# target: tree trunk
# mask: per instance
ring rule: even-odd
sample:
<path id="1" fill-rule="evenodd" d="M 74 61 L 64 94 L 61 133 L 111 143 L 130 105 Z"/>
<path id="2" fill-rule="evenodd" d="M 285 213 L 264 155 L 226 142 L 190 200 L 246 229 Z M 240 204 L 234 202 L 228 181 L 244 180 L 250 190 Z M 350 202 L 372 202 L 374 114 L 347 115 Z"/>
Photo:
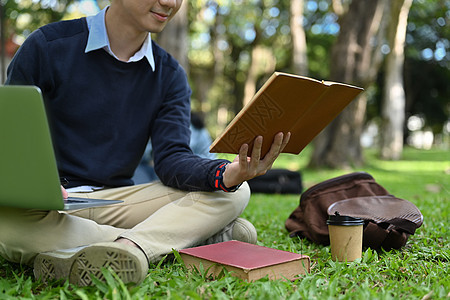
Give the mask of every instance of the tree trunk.
<path id="1" fill-rule="evenodd" d="M 170 22 L 169 22 L 165 28 L 162 32 L 158 34 L 157 38 L 157 42 L 180 63 L 187 73 L 189 69 L 188 56 L 188 16 L 187 18 L 188 1 L 184 1 L 180 9 Z"/>
<path id="2" fill-rule="evenodd" d="M 404 50 L 408 14 L 413 0 L 392 0 L 391 5 L 390 14 L 391 18 L 388 29 L 388 40 L 391 50 L 386 59 L 386 67 L 382 111 L 382 119 L 383 117 L 381 136 L 381 158 L 386 159 L 395 160 L 400 159 L 403 149 L 403 132 L 405 117 L 405 94 L 403 80 Z"/>
<path id="3" fill-rule="evenodd" d="M 306 76 L 308 73 L 307 47 L 306 40 L 306 35 L 303 26 L 303 22 L 304 18 L 303 14 L 304 8 L 304 0 L 292 0 L 290 8 L 290 24 L 292 40 L 293 48 L 293 72 L 297 74 Z"/>
<path id="4" fill-rule="evenodd" d="M 381 0 L 362 1 L 364 0 L 353 0 L 350 5 L 347 12 L 340 19 L 340 32 L 336 42 L 333 47 L 331 57 L 332 61 L 330 73 L 331 80 L 357 85 L 366 88 L 374 79 L 376 72 L 372 69 L 377 67 L 374 61 L 374 46 L 371 42 L 375 40 L 380 24 L 385 1 Z M 314 141 L 314 149 L 309 166 L 314 167 L 347 168 L 363 164 L 362 147 L 360 143 L 361 134 L 363 129 L 367 98 L 365 92 L 348 106 Z"/>
<path id="5" fill-rule="evenodd" d="M 257 88 L 257 81 L 260 76 L 266 74 L 273 73 L 275 69 L 276 64 L 276 60 L 272 52 L 267 48 L 260 45 L 255 45 L 251 53 L 251 63 L 245 83 L 244 92 L 244 99 L 243 104 L 245 105 L 252 99 L 256 92 Z"/>
<path id="6" fill-rule="evenodd" d="M 217 125 L 218 121 L 214 114 L 214 117 L 209 114 L 211 111 L 211 103 L 208 99 L 211 90 L 216 84 L 217 80 L 221 81 L 223 77 L 225 63 L 224 60 L 224 53 L 220 51 L 218 43 L 224 37 L 217 29 L 218 27 L 223 26 L 223 17 L 221 14 L 217 14 L 215 20 L 215 24 L 210 30 L 211 42 L 210 40 L 211 50 L 213 57 L 212 64 L 197 66 L 199 65 L 191 65 L 189 72 L 190 78 L 189 78 L 195 88 L 193 91 L 192 100 L 192 106 L 198 111 L 205 113 L 205 122 L 208 123 L 212 122 Z M 218 125 L 221 131 L 226 125 L 226 120 L 223 125 L 221 124 Z M 200 10 L 197 15 L 202 15 L 204 10 Z M 221 110 L 217 107 L 212 110 L 215 112 Z"/>

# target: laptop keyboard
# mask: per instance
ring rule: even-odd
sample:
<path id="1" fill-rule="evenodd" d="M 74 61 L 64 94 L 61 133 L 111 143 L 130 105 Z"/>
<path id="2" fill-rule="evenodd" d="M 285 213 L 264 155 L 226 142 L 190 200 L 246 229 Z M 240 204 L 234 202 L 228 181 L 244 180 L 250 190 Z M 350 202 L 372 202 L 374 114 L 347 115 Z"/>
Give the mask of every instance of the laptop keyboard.
<path id="1" fill-rule="evenodd" d="M 89 201 L 81 199 L 77 199 L 67 198 L 69 199 L 64 199 L 64 203 L 68 204 L 75 203 L 85 203 Z"/>

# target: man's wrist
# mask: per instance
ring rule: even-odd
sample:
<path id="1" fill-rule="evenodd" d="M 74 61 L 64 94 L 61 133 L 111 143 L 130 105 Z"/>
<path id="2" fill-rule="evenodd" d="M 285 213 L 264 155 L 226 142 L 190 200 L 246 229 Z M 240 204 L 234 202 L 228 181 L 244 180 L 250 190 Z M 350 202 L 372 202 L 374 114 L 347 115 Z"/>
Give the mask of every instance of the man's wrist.
<path id="1" fill-rule="evenodd" d="M 219 190 L 222 190 L 226 192 L 233 192 L 237 190 L 241 185 L 243 183 L 230 187 L 225 186 L 224 182 L 223 181 L 223 175 L 227 166 L 230 163 L 223 163 L 216 169 L 214 179 L 214 187 Z"/>

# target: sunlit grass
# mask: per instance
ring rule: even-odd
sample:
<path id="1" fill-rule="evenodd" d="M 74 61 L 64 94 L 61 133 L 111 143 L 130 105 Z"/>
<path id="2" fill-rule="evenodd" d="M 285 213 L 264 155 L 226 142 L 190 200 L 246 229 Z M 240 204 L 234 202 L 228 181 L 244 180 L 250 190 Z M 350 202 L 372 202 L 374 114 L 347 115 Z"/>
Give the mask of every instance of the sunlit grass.
<path id="1" fill-rule="evenodd" d="M 178 260 L 170 259 L 159 266 L 152 266 L 145 281 L 140 286 L 126 286 L 109 274 L 107 283 L 97 283 L 94 287 L 78 288 L 65 283 L 46 286 L 34 281 L 31 269 L 0 260 L 0 299 L 189 299 L 450 299 L 450 242 L 448 229 L 450 222 L 450 195 L 449 152 L 440 150 L 424 151 L 406 149 L 402 160 L 396 161 L 383 161 L 378 159 L 375 151 L 366 151 L 367 166 L 352 170 L 313 170 L 306 168 L 309 149 L 299 156 L 283 155 L 274 167 L 290 168 L 301 172 L 305 188 L 327 179 L 354 171 L 367 171 L 392 194 L 411 201 L 419 208 L 424 216 L 424 223 L 408 241 L 407 245 L 402 250 L 388 252 L 365 249 L 361 261 L 348 264 L 331 262 L 329 247 L 314 244 L 309 241 L 289 238 L 283 222 L 299 204 L 299 195 L 273 195 L 253 194 L 243 216 L 253 222 L 258 231 L 258 244 L 279 249 L 302 253 L 310 256 L 312 260 L 312 272 L 296 282 L 271 281 L 262 279 L 252 283 L 248 283 L 228 275 L 213 281 L 203 272 L 189 272 Z"/>

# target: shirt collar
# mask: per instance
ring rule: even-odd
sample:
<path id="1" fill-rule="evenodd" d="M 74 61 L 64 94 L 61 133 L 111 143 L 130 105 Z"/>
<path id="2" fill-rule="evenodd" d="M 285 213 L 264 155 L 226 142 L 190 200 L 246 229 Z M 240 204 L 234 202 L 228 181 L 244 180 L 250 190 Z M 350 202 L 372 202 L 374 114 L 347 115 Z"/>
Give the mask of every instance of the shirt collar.
<path id="1" fill-rule="evenodd" d="M 88 40 L 85 50 L 85 53 L 99 49 L 103 49 L 111 55 L 117 59 L 116 55 L 112 52 L 107 34 L 105 22 L 105 18 L 106 10 L 109 8 L 107 7 L 95 15 L 86 17 L 86 19 L 89 31 Z M 150 33 L 149 33 L 142 46 L 140 50 L 135 53 L 127 62 L 131 62 L 138 61 L 145 57 L 149 63 L 153 71 L 155 70 L 155 65 L 152 47 L 151 44 L 151 37 Z"/>

